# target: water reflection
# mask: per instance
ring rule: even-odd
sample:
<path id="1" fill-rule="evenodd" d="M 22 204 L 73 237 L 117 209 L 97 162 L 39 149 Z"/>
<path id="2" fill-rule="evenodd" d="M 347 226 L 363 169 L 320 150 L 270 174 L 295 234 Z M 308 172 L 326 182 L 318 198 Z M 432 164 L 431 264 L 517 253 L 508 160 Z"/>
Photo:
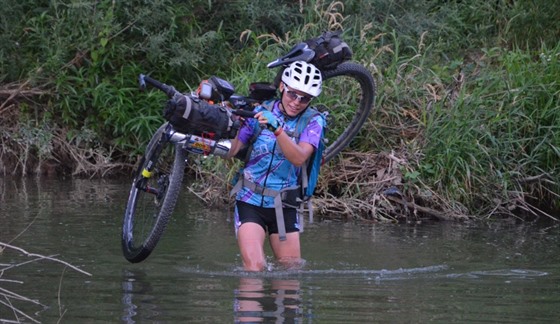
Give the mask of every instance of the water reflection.
<path id="1" fill-rule="evenodd" d="M 264 273 L 251 275 L 239 269 L 241 263 L 229 211 L 206 206 L 184 194 L 163 238 L 147 262 L 131 265 L 124 260 L 120 247 L 120 229 L 124 206 L 129 188 L 129 180 L 72 180 L 0 179 L 0 240 L 26 249 L 44 255 L 54 255 L 93 274 L 90 279 L 67 271 L 62 279 L 59 264 L 51 268 L 48 263 L 32 263 L 0 277 L 0 289 L 9 289 L 49 306 L 38 313 L 35 305 L 24 305 L 21 309 L 44 323 L 55 323 L 61 320 L 60 310 L 65 311 L 62 323 L 142 323 L 146 322 L 189 323 L 270 322 L 389 323 L 458 322 L 462 323 L 481 322 L 557 322 L 560 299 L 560 226 L 555 224 L 548 226 L 494 222 L 487 224 L 465 224 L 441 223 L 419 226 L 373 224 L 368 226 L 346 222 L 318 222 L 307 227 L 302 237 L 302 249 L 307 263 L 303 270 L 291 271 L 276 267 Z M 7 252 L 0 253 L 0 265 L 15 262 Z M 5 308 L 0 308 L 0 319 L 12 320 Z"/>
<path id="2" fill-rule="evenodd" d="M 234 291 L 234 317 L 235 323 L 271 322 L 282 323 L 286 322 L 291 323 L 299 323 L 303 322 L 303 312 L 301 308 L 300 284 L 299 280 L 291 279 L 273 279 L 269 281 L 263 278 L 247 277 L 243 277 L 239 279 L 239 288 Z"/>
<path id="3" fill-rule="evenodd" d="M 123 323 L 141 323 L 147 320 L 151 320 L 156 321 L 161 320 L 164 313 L 163 309 L 158 304 L 158 300 L 157 295 L 160 293 L 152 287 L 151 280 L 143 270 L 137 270 L 123 269 L 122 292 L 123 315 L 121 319 Z"/>
<path id="4" fill-rule="evenodd" d="M 146 272 L 139 270 L 123 270 L 122 291 L 122 298 L 123 310 L 122 321 L 125 323 L 135 323 L 144 319 L 156 319 L 159 313 L 156 304 L 154 303 L 155 297 L 153 294 L 153 290 L 149 280 L 146 280 Z"/>

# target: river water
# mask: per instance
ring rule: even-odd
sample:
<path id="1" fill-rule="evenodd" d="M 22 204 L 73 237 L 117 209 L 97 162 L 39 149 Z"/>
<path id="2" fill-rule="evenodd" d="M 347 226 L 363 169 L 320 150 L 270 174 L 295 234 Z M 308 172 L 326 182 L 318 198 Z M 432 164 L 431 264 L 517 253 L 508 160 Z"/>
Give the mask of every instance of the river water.
<path id="1" fill-rule="evenodd" d="M 361 224 L 321 221 L 307 225 L 302 236 L 302 251 L 307 264 L 299 271 L 276 270 L 272 264 L 270 271 L 253 275 L 242 270 L 229 210 L 209 209 L 187 193 L 181 196 L 179 207 L 159 245 L 147 260 L 138 264 L 130 264 L 123 258 L 120 247 L 120 225 L 129 187 L 129 180 L 80 180 L 0 178 L 0 242 L 11 244 L 0 255 L 0 318 L 0 322 L 87 323 L 229 323 L 252 322 L 285 323 L 419 323 L 428 322 L 451 323 L 551 323 L 560 319 L 560 230 L 558 225 L 470 224 L 439 223 L 427 225 Z M 40 260 L 24 253 L 31 253 L 52 258 Z M 66 265 L 75 266 L 87 273 L 79 272 Z"/>

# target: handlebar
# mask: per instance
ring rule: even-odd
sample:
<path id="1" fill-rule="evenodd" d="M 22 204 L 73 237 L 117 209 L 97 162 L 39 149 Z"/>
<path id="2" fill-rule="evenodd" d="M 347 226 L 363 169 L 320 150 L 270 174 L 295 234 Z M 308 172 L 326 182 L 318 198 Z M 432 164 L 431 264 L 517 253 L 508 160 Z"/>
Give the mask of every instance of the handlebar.
<path id="1" fill-rule="evenodd" d="M 272 68 L 277 67 L 281 65 L 287 65 L 296 61 L 302 61 L 309 62 L 313 59 L 315 55 L 315 51 L 308 46 L 305 42 L 297 44 L 285 55 L 267 64 L 267 68 Z"/>
<path id="2" fill-rule="evenodd" d="M 150 77 L 140 73 L 139 78 L 139 84 L 141 90 L 145 90 L 148 84 L 152 86 L 165 93 L 167 97 L 171 99 L 176 95 L 182 94 L 172 86 L 168 85 Z M 254 118 L 255 112 L 253 111 L 241 109 L 230 109 L 231 113 L 237 115 L 241 117 L 250 118 Z"/>
<path id="3" fill-rule="evenodd" d="M 169 98 L 173 98 L 174 95 L 179 94 L 181 94 L 172 86 L 170 86 L 152 78 L 143 74 L 139 74 L 139 82 L 141 91 L 146 89 L 146 83 L 147 83 L 160 90 L 166 94 Z"/>
<path id="4" fill-rule="evenodd" d="M 234 109 L 236 110 L 231 110 L 232 114 L 239 115 L 237 116 L 248 118 L 254 118 L 256 112 L 252 111 L 239 109 Z"/>

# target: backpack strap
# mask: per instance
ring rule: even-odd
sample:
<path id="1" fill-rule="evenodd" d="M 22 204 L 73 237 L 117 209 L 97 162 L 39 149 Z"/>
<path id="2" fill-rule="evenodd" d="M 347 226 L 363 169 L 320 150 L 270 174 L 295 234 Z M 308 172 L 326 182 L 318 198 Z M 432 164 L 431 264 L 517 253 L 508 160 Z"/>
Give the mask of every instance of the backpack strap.
<path id="1" fill-rule="evenodd" d="M 248 161 L 252 152 L 254 143 L 262 131 L 263 129 L 258 123 L 254 123 L 253 135 L 250 139 L 247 146 L 238 152 L 235 157 L 241 160 L 246 164 Z M 272 111 L 274 104 L 275 100 L 267 100 L 260 105 L 270 111 Z M 242 169 L 239 170 L 242 171 Z"/>
<path id="2" fill-rule="evenodd" d="M 286 233 L 283 209 L 284 206 L 283 201 L 287 195 L 291 192 L 295 190 L 299 190 L 299 186 L 288 187 L 281 190 L 275 190 L 268 188 L 262 186 L 250 181 L 243 177 L 241 177 L 234 187 L 230 193 L 231 196 L 238 192 L 244 187 L 249 189 L 254 192 L 259 193 L 265 196 L 269 196 L 274 198 L 274 205 L 279 236 L 280 241 L 286 241 Z"/>
<path id="3" fill-rule="evenodd" d="M 267 196 L 274 197 L 274 205 L 280 241 L 286 240 L 286 234 L 283 210 L 286 198 L 295 194 L 299 197 L 297 200 L 300 206 L 293 206 L 288 204 L 289 207 L 296 207 L 300 211 L 300 215 L 303 215 L 303 207 L 306 202 L 309 215 L 309 222 L 313 223 L 313 212 L 310 197 L 306 197 L 304 191 L 308 186 L 308 171 L 309 159 L 302 164 L 299 185 L 285 188 L 279 191 L 267 188 L 250 181 L 244 177 L 243 168 L 238 171 L 237 181 L 230 192 L 230 197 L 238 193 L 244 186 L 254 192 Z M 313 107 L 308 107 L 299 118 L 294 132 L 289 132 L 289 136 L 296 138 L 296 142 L 299 143 L 299 139 L 304 130 L 312 119 L 317 115 L 322 114 Z M 250 157 L 253 148 L 253 144 L 262 131 L 258 124 L 255 125 L 260 128 L 255 130 L 248 144 L 248 147 L 245 153 L 244 162 L 247 163 Z M 262 106 L 271 112 L 274 105 L 274 100 L 264 101 Z M 304 223 L 302 219 L 299 220 L 300 232 L 303 232 L 304 227 Z"/>

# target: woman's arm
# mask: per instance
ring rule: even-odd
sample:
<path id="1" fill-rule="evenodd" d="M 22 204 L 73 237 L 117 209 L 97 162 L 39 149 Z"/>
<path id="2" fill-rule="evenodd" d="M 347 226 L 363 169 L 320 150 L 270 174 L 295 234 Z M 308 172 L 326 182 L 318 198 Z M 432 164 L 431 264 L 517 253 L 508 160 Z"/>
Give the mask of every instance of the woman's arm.
<path id="1" fill-rule="evenodd" d="M 239 132 L 238 132 L 235 138 L 231 140 L 231 147 L 226 157 L 227 159 L 232 158 L 245 146 L 238 138 L 239 136 Z"/>
<path id="2" fill-rule="evenodd" d="M 297 143 L 292 140 L 283 130 L 276 138 L 278 145 L 281 147 L 282 151 L 288 160 L 297 167 L 302 166 L 307 159 L 312 155 L 315 149 L 312 145 L 306 142 L 301 142 Z"/>
<path id="3" fill-rule="evenodd" d="M 252 131 L 250 124 L 247 120 L 242 120 L 242 124 L 235 137 L 235 138 L 231 140 L 231 146 L 229 151 L 226 157 L 224 158 L 231 158 L 235 156 L 246 146 L 241 139 L 242 138 L 247 138 L 248 134 Z"/>

